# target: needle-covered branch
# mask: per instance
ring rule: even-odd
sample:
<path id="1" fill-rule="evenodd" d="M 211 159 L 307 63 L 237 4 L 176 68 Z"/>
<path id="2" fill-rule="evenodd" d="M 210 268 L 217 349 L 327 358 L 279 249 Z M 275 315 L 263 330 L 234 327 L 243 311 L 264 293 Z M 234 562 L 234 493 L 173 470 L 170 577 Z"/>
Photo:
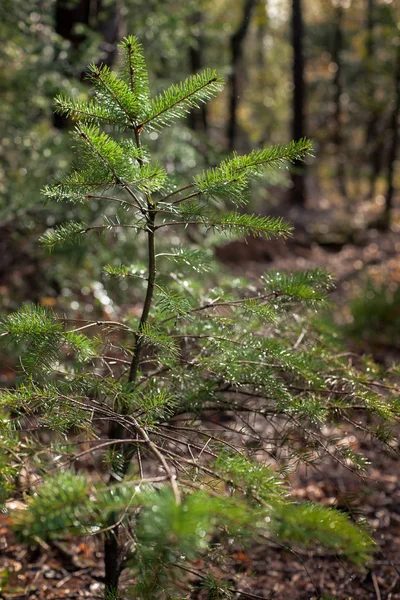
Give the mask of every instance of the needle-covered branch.
<path id="1" fill-rule="evenodd" d="M 210 548 L 217 535 L 221 544 L 267 538 L 305 545 L 322 544 L 328 551 L 358 563 L 365 562 L 375 547 L 363 528 L 335 509 L 292 501 L 286 472 L 300 463 L 311 468 L 325 461 L 367 478 L 365 456 L 347 442 L 359 430 L 387 450 L 394 444 L 390 429 L 399 417 L 398 387 L 391 382 L 380 382 L 381 368 L 368 360 L 368 371 L 354 365 L 335 326 L 325 320 L 316 320 L 314 312 L 327 305 L 333 279 L 323 270 L 288 273 L 267 271 L 258 281 L 229 275 L 213 261 L 213 243 L 219 234 L 234 237 L 289 238 L 293 228 L 281 218 L 241 212 L 249 198 L 252 180 L 270 171 L 305 159 L 311 154 L 311 142 L 303 140 L 225 158 L 218 166 L 190 176 L 179 188 L 164 168 L 152 162 L 145 144 L 147 132 L 167 126 L 216 95 L 224 82 L 213 70 L 206 70 L 152 98 L 141 44 L 131 36 L 121 42 L 122 66 L 118 74 L 103 66 L 91 66 L 89 76 L 95 91 L 91 99 L 57 97 L 55 110 L 77 122 L 74 134 L 78 155 L 75 168 L 65 178 L 44 190 L 46 200 L 71 202 L 77 218 L 45 232 L 40 241 L 50 249 L 57 244 L 74 245 L 93 232 L 113 232 L 116 254 L 103 269 L 103 274 L 124 279 L 118 294 L 127 294 L 116 319 L 59 316 L 41 306 L 25 305 L 0 321 L 0 337 L 18 357 L 18 378 L 10 389 L 1 388 L 0 502 L 20 492 L 18 486 L 28 470 L 36 472 L 23 495 L 24 510 L 14 510 L 9 521 L 22 540 L 51 539 L 66 535 L 98 535 L 104 539 L 105 596 L 120 598 L 120 572 L 129 567 L 134 587 L 132 594 L 145 600 L 191 596 L 192 584 L 185 576 L 194 560 L 203 559 L 206 574 L 212 573 L 215 565 Z M 201 230 L 202 244 L 181 243 L 178 234 L 188 228 Z M 223 551 L 218 558 L 232 573 L 229 554 Z M 83 474 L 85 465 L 99 472 L 93 477 Z M 219 595 L 216 585 L 210 583 L 209 594 Z M 234 586 L 224 585 L 225 598 Z M 97 212 L 107 202 L 104 217 Z"/>

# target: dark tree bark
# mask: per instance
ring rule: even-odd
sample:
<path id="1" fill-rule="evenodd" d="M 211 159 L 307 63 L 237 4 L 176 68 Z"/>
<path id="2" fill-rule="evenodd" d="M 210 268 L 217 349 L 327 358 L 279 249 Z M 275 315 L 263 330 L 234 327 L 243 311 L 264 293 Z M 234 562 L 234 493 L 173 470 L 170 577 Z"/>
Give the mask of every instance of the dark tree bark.
<path id="1" fill-rule="evenodd" d="M 103 39 L 100 50 L 101 54 L 99 61 L 110 66 L 112 65 L 116 58 L 117 44 L 121 36 L 121 19 L 119 2 L 115 0 L 109 4 L 103 0 L 80 0 L 77 2 L 71 2 L 71 0 L 57 0 L 55 10 L 55 28 L 57 33 L 66 39 L 71 41 L 73 48 L 77 50 L 85 38 L 83 34 L 76 33 L 76 25 L 82 24 L 102 35 Z"/>
<path id="2" fill-rule="evenodd" d="M 302 0 L 292 0 L 292 17 L 291 26 L 293 57 L 292 69 L 293 83 L 293 90 L 292 105 L 293 109 L 292 132 L 292 139 L 296 141 L 306 136 L 305 97 L 306 92 L 304 75 L 305 71 L 304 40 L 304 28 L 302 6 Z M 304 206 L 306 201 L 305 180 L 305 164 L 299 161 L 294 164 L 292 175 L 292 191 L 291 195 L 292 203 L 297 205 Z"/>
<path id="3" fill-rule="evenodd" d="M 234 151 L 237 134 L 237 112 L 238 104 L 240 79 L 239 70 L 243 52 L 243 45 L 246 37 L 253 12 L 258 0 L 245 0 L 243 14 L 241 22 L 238 28 L 231 37 L 230 43 L 231 53 L 231 72 L 229 78 L 230 95 L 229 98 L 229 114 L 227 130 L 228 147 L 230 151 Z"/>
<path id="4" fill-rule="evenodd" d="M 373 198 L 375 194 L 376 181 L 382 167 L 382 157 L 383 153 L 382 144 L 382 135 L 379 129 L 379 112 L 375 104 L 375 84 L 373 75 L 374 71 L 375 52 L 376 48 L 375 43 L 376 7 L 376 0 L 367 0 L 366 11 L 366 41 L 365 45 L 366 55 L 366 80 L 367 96 L 372 105 L 368 118 L 365 135 L 367 160 L 371 168 L 369 180 L 369 197 Z"/>
<path id="5" fill-rule="evenodd" d="M 367 0 L 367 4 L 366 35 L 366 57 L 369 61 L 374 58 L 375 50 L 375 39 L 374 35 L 375 25 L 375 13 L 376 5 L 375 7 L 376 0 Z"/>
<path id="6" fill-rule="evenodd" d="M 204 38 L 202 34 L 202 26 L 204 19 L 203 15 L 198 9 L 191 18 L 192 24 L 197 30 L 197 35 L 192 36 L 192 42 L 189 48 L 189 60 L 190 70 L 192 74 L 200 72 L 204 67 L 203 52 L 204 42 Z M 208 128 L 208 118 L 207 105 L 203 103 L 200 108 L 192 111 L 189 116 L 189 126 L 195 131 L 201 133 L 206 133 Z"/>
<path id="7" fill-rule="evenodd" d="M 366 68 L 367 86 L 372 100 L 374 92 L 374 83 L 371 74 L 375 58 L 376 42 L 375 38 L 376 14 L 376 0 L 366 0 L 366 28 L 365 51 Z M 367 142 L 371 141 L 372 137 L 371 137 L 373 125 L 370 119 L 367 125 Z M 375 114 L 370 116 L 375 117 Z"/>
<path id="8" fill-rule="evenodd" d="M 102 63 L 110 66 L 114 63 L 117 53 L 117 44 L 123 34 L 119 0 L 114 0 L 110 3 L 103 0 L 80 0 L 71 2 L 71 0 L 56 0 L 55 11 L 55 29 L 58 34 L 71 42 L 73 50 L 77 51 L 85 39 L 85 35 L 76 31 L 77 25 L 84 25 L 101 35 L 102 41 L 99 50 L 98 64 Z M 64 128 L 68 125 L 68 121 L 60 115 L 54 115 L 54 125 L 59 128 Z M 79 71 L 73 74 L 79 79 L 83 79 L 84 73 Z M 71 65 L 72 72 L 75 65 Z"/>
<path id="9" fill-rule="evenodd" d="M 343 152 L 342 121 L 342 103 L 341 99 L 343 92 L 342 71 L 343 29 L 343 7 L 340 2 L 335 9 L 335 24 L 333 45 L 332 60 L 336 65 L 336 69 L 333 82 L 334 92 L 334 131 L 333 138 L 336 149 L 337 170 L 336 170 L 338 189 L 343 196 L 347 196 L 345 176 L 345 158 Z"/>
<path id="10" fill-rule="evenodd" d="M 268 0 L 265 0 L 263 3 L 258 5 L 256 19 L 257 17 L 257 30 L 256 34 L 257 38 L 257 56 L 256 60 L 258 68 L 263 71 L 265 71 L 266 65 L 264 44 L 264 40 L 267 33 L 267 27 L 268 19 L 267 15 L 268 7 Z"/>
<path id="11" fill-rule="evenodd" d="M 399 35 L 396 54 L 396 64 L 394 73 L 395 93 L 395 100 L 391 120 L 391 127 L 392 137 L 388 155 L 387 176 L 387 185 L 386 200 L 384 218 L 384 225 L 386 229 L 390 228 L 395 189 L 394 185 L 395 165 L 398 154 L 398 148 L 400 140 L 399 124 L 400 110 L 400 37 Z"/>
<path id="12" fill-rule="evenodd" d="M 119 578 L 121 571 L 120 545 L 119 538 L 119 527 L 115 526 L 113 529 L 105 534 L 104 545 L 105 587 L 105 598 L 117 598 Z M 114 522 L 117 520 L 115 516 Z"/>

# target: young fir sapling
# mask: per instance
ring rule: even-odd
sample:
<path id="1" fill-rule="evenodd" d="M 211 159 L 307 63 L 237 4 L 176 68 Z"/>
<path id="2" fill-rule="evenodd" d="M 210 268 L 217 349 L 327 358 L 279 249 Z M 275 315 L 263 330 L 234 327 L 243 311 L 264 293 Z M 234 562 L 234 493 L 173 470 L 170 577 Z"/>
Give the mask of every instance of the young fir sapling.
<path id="1" fill-rule="evenodd" d="M 364 460 L 346 446 L 336 445 L 320 430 L 343 414 L 352 422 L 353 410 L 365 410 L 381 421 L 391 421 L 397 413 L 397 400 L 372 392 L 368 379 L 340 356 L 334 336 L 312 326 L 307 309 L 322 306 L 332 285 L 330 275 L 319 270 L 291 275 L 267 271 L 256 290 L 249 283 L 225 277 L 220 287 L 209 283 L 210 257 L 206 249 L 176 243 L 176 232 L 190 224 L 218 236 L 288 237 L 292 227 L 282 219 L 244 213 L 250 181 L 267 171 L 307 157 L 312 147 L 307 139 L 226 158 L 220 165 L 197 174 L 187 183 L 179 187 L 161 166 L 152 161 L 145 143 L 148 132 L 161 130 L 222 90 L 223 82 L 212 69 L 193 76 L 151 98 L 146 65 L 138 39 L 129 36 L 121 42 L 122 67 L 118 75 L 105 66 L 90 66 L 89 77 L 94 89 L 93 99 L 86 101 L 57 97 L 57 112 L 75 121 L 74 138 L 80 155 L 75 169 L 63 180 L 43 190 L 49 200 L 82 204 L 97 201 L 115 204 L 115 215 L 93 224 L 71 221 L 46 232 L 40 240 L 47 246 L 78 243 L 94 232 L 124 232 L 146 248 L 146 268 L 132 263 L 129 257 L 104 267 L 105 274 L 132 282 L 126 294 L 129 302 L 143 294 L 140 318 L 128 314 L 119 321 L 89 321 L 75 325 L 41 306 L 26 305 L 1 321 L 1 336 L 21 349 L 21 370 L 14 388 L 1 390 L 3 453 L 18 460 L 0 462 L 2 500 L 16 493 L 12 483 L 25 464 L 39 476 L 24 485 L 25 509 L 11 514 L 15 530 L 23 539 L 50 539 L 79 534 L 104 538 L 105 598 L 120 598 L 120 573 L 127 568 L 132 576 L 124 594 L 139 598 L 187 598 L 193 585 L 194 559 L 201 555 L 210 569 L 196 578 L 213 598 L 232 597 L 236 589 L 227 581 L 215 579 L 211 568 L 218 545 L 274 538 L 296 544 L 318 543 L 359 563 L 366 559 L 374 546 L 364 529 L 336 510 L 312 504 L 295 504 L 288 495 L 287 472 L 300 462 L 311 464 L 328 456 L 344 466 L 362 470 Z M 95 478 L 74 467 L 82 457 L 103 458 Z M 41 437 L 42 431 L 52 432 L 50 447 Z"/>

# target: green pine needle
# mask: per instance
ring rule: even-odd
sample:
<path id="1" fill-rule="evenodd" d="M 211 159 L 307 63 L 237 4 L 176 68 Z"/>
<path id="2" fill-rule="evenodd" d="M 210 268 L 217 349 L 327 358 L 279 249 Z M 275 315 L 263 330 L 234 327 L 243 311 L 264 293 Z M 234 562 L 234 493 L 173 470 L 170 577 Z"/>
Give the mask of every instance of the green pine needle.
<path id="1" fill-rule="evenodd" d="M 318 542 L 331 549 L 336 553 L 342 554 L 357 564 L 362 564 L 369 559 L 374 549 L 374 543 L 368 534 L 361 528 L 350 521 L 347 516 L 333 509 L 324 506 L 308 503 L 300 505 L 286 504 L 276 510 L 273 526 L 280 539 L 305 544 Z"/>
<path id="2" fill-rule="evenodd" d="M 70 246 L 82 240 L 82 236 L 85 232 L 87 227 L 84 223 L 71 221 L 52 229 L 47 230 L 39 239 L 39 242 L 50 250 L 54 248 L 55 245 Z"/>
<path id="3" fill-rule="evenodd" d="M 146 129 L 154 129 L 158 130 L 178 119 L 184 117 L 193 109 L 208 101 L 212 98 L 222 89 L 224 82 L 217 74 L 214 70 L 207 69 L 201 73 L 191 76 L 181 83 L 172 85 L 166 90 L 151 101 L 150 108 L 146 117 L 141 123 L 140 126 Z"/>
<path id="4" fill-rule="evenodd" d="M 175 358 L 179 353 L 179 349 L 174 339 L 167 332 L 153 324 L 147 323 L 141 328 L 140 336 L 146 343 L 157 348 L 160 352 L 168 357 Z"/>
<path id="5" fill-rule="evenodd" d="M 310 140 L 302 139 L 285 146 L 278 145 L 267 149 L 255 150 L 245 155 L 236 155 L 221 162 L 219 166 L 205 171 L 194 177 L 193 182 L 198 192 L 209 198 L 221 199 L 227 199 L 237 205 L 241 205 L 247 202 L 246 192 L 251 178 L 260 175 L 267 169 L 277 169 L 287 164 L 304 158 L 312 153 L 312 146 Z"/>
<path id="6" fill-rule="evenodd" d="M 275 237 L 281 237 L 286 238 L 291 236 L 293 228 L 280 217 L 275 218 L 268 216 L 263 216 L 251 214 L 241 214 L 237 212 L 232 212 L 220 217 L 216 216 L 214 220 L 210 222 L 210 226 L 223 233 L 228 235 L 232 235 L 236 237 L 244 236 L 261 237 L 268 239 Z"/>
<path id="7" fill-rule="evenodd" d="M 144 113 L 149 109 L 150 97 L 147 68 L 143 52 L 142 46 L 136 37 L 132 36 L 128 36 L 122 40 L 120 47 L 123 51 L 122 55 L 123 67 L 121 76 L 135 98 L 136 112 L 139 116 L 142 112 Z"/>

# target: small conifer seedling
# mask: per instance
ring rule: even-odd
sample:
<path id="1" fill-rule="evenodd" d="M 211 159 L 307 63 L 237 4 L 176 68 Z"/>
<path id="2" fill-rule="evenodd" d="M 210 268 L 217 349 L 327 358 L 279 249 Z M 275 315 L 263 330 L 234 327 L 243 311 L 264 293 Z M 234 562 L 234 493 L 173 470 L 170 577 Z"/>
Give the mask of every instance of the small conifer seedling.
<path id="1" fill-rule="evenodd" d="M 1 321 L 1 339 L 20 351 L 20 373 L 13 388 L 0 390 L 2 416 L 0 476 L 1 501 L 19 493 L 26 509 L 11 511 L 11 522 L 20 538 L 32 541 L 68 538 L 73 535 L 95 536 L 104 541 L 105 596 L 108 600 L 129 597 L 145 600 L 189 598 L 194 585 L 208 589 L 209 598 L 238 597 L 229 575 L 225 579 L 212 570 L 219 549 L 273 538 L 287 544 L 315 544 L 362 564 L 374 547 L 365 529 L 337 510 L 310 503 L 296 503 L 290 496 L 288 473 L 300 463 L 311 464 L 330 459 L 357 472 L 366 468 L 362 457 L 345 444 L 338 444 L 336 424 L 341 416 L 355 427 L 354 412 L 370 414 L 370 434 L 391 445 L 385 425 L 398 415 L 397 399 L 374 392 L 374 365 L 365 374 L 355 369 L 339 349 L 336 334 L 322 324 L 313 324 L 310 314 L 325 303 L 333 281 L 321 270 L 288 274 L 267 271 L 257 286 L 242 279 L 212 276 L 213 261 L 207 248 L 177 241 L 179 233 L 191 224 L 212 236 L 286 238 L 292 229 L 283 219 L 244 213 L 250 182 L 267 171 L 307 157 L 312 147 L 307 139 L 227 158 L 217 167 L 198 172 L 180 186 L 161 165 L 152 162 L 146 142 L 149 132 L 160 131 L 218 93 L 224 83 L 212 69 L 193 76 L 152 98 L 141 44 L 130 36 L 121 42 L 122 67 L 118 75 L 105 66 L 92 66 L 88 75 L 95 91 L 90 102 L 57 97 L 57 112 L 74 120 L 78 165 L 68 176 L 43 191 L 49 200 L 85 205 L 93 201 L 115 206 L 115 216 L 97 217 L 94 223 L 71 221 L 46 232 L 40 241 L 46 246 L 80 243 L 97 232 L 121 234 L 137 242 L 137 264 L 128 256 L 119 256 L 103 269 L 108 278 L 125 278 L 126 303 L 141 302 L 139 317 L 128 311 L 121 319 L 74 323 L 42 307 L 27 304 Z M 230 553 L 220 550 L 218 574 L 222 572 Z M 91 472 L 81 467 L 83 458 L 92 464 Z M 200 557 L 205 563 L 201 573 L 196 566 Z"/>

